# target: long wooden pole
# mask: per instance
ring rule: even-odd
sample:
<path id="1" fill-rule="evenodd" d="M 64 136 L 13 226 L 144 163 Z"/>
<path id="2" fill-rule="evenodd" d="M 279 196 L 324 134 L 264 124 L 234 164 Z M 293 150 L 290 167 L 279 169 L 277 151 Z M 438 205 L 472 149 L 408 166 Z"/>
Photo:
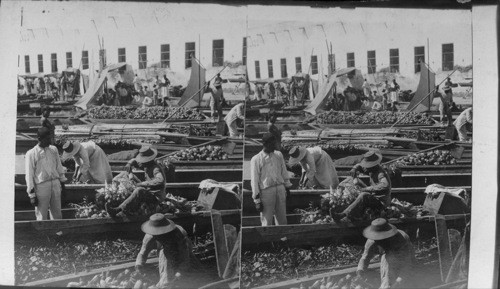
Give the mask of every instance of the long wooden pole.
<path id="1" fill-rule="evenodd" d="M 180 108 L 181 108 L 193 98 L 203 89 L 205 89 L 205 85 L 196 92 L 196 93 L 189 97 L 185 103 L 177 108 L 176 110 L 165 119 L 160 123 L 162 123 L 166 122 L 169 119 L 174 115 L 175 115 Z M 227 68 L 227 66 L 224 66 L 224 68 L 218 72 L 220 73 Z M 209 81 L 213 80 L 216 76 L 217 74 L 213 76 Z"/>
<path id="2" fill-rule="evenodd" d="M 455 69 L 445 78 L 437 85 L 434 88 L 431 92 L 430 92 L 416 104 L 409 110 L 399 119 L 389 128 L 392 128 L 411 112 L 420 104 L 425 100 L 433 93 L 436 91 L 436 87 L 440 85 L 450 76 L 458 69 Z"/>

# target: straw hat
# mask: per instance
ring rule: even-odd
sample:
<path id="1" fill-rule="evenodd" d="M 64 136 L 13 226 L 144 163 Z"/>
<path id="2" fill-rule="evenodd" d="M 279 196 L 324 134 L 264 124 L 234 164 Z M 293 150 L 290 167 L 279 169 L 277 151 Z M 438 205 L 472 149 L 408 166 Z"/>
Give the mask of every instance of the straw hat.
<path id="1" fill-rule="evenodd" d="M 64 152 L 63 153 L 62 159 L 68 159 L 72 157 L 78 152 L 81 147 L 81 145 L 79 142 L 75 142 L 67 141 L 62 147 Z"/>
<path id="2" fill-rule="evenodd" d="M 381 240 L 386 239 L 392 237 L 398 233 L 398 229 L 393 225 L 387 222 L 387 220 L 383 218 L 379 218 L 374 220 L 373 220 L 370 226 L 369 226 L 363 230 L 363 236 L 368 239 L 373 240 Z"/>
<path id="3" fill-rule="evenodd" d="M 307 151 L 306 148 L 302 147 L 294 146 L 289 152 L 290 157 L 289 161 L 289 165 L 292 166 L 300 162 L 305 156 Z"/>
<path id="4" fill-rule="evenodd" d="M 150 216 L 150 219 L 141 225 L 141 229 L 144 233 L 152 235 L 160 235 L 168 233 L 176 229 L 176 226 L 174 222 L 166 218 L 164 214 L 158 213 L 157 213 Z"/>
<path id="5" fill-rule="evenodd" d="M 149 146 L 142 146 L 139 151 L 138 155 L 135 158 L 135 160 L 139 163 L 147 163 L 155 159 L 156 158 L 158 153 L 156 149 L 152 148 Z"/>
<path id="6" fill-rule="evenodd" d="M 382 155 L 380 153 L 373 151 L 369 151 L 363 155 L 363 158 L 361 162 L 360 163 L 361 166 L 365 168 L 370 168 L 375 166 L 381 163 L 382 159 Z"/>

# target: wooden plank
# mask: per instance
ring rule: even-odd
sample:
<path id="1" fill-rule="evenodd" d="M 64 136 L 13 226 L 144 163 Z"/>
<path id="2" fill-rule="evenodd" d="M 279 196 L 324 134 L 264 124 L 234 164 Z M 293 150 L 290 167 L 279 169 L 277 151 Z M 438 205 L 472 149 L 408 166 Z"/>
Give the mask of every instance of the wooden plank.
<path id="1" fill-rule="evenodd" d="M 452 257 L 450 245 L 449 240 L 448 231 L 445 216 L 441 215 L 436 215 L 435 218 L 436 235 L 437 239 L 440 265 L 441 278 L 444 283 L 448 273 L 453 259 Z"/>
<path id="2" fill-rule="evenodd" d="M 217 266 L 219 277 L 222 277 L 225 269 L 229 260 L 229 253 L 227 249 L 223 224 L 220 212 L 212 209 L 211 214 L 212 228 L 216 254 Z"/>

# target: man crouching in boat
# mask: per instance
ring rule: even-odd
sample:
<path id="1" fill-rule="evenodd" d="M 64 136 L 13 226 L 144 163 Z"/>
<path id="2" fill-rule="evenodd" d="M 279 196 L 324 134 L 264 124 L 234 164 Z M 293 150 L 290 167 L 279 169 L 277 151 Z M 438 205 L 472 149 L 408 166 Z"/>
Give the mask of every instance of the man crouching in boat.
<path id="1" fill-rule="evenodd" d="M 364 251 L 358 264 L 357 275 L 361 278 L 363 278 L 370 262 L 376 255 L 380 255 L 380 274 L 381 282 L 380 289 L 393 288 L 411 288 L 409 279 L 414 273 L 413 266 L 415 259 L 413 247 L 409 237 L 404 231 L 398 229 L 393 225 L 388 223 L 386 219 L 380 218 L 373 220 L 370 226 L 364 229 L 363 236 L 368 239 L 365 244 Z"/>
<path id="2" fill-rule="evenodd" d="M 362 216 L 367 208 L 371 208 L 379 211 L 390 205 L 391 199 L 391 182 L 387 171 L 384 170 L 380 165 L 382 159 L 382 155 L 374 151 L 370 151 L 365 153 L 361 162 L 353 167 L 353 168 L 350 172 L 355 181 L 358 186 L 361 186 L 360 193 L 354 202 L 350 205 L 341 213 L 333 213 L 332 216 L 335 221 L 339 221 L 346 217 L 350 219 L 363 217 Z M 357 178 L 359 171 L 369 175 L 370 181 L 370 186 L 368 186 L 362 181 Z"/>
<path id="3" fill-rule="evenodd" d="M 136 178 L 131 172 L 133 167 L 139 168 L 145 170 L 145 181 L 136 183 L 137 188 L 133 192 L 133 193 L 116 208 L 108 207 L 106 205 L 106 210 L 111 217 L 113 217 L 122 212 L 126 214 L 129 208 L 137 205 L 139 200 L 154 197 L 160 202 L 164 200 L 166 196 L 164 188 L 166 181 L 164 173 L 160 165 L 155 162 L 155 158 L 157 157 L 157 150 L 147 146 L 144 146 L 139 150 L 139 154 L 128 162 L 126 166 L 126 170 L 131 178 Z"/>
<path id="4" fill-rule="evenodd" d="M 192 251 L 192 244 L 187 236 L 187 232 L 180 226 L 168 219 L 162 213 L 152 214 L 149 220 L 142 225 L 141 229 L 145 234 L 139 254 L 137 255 L 135 268 L 138 272 L 142 272 L 149 254 L 153 249 L 157 249 L 158 255 L 159 271 L 160 279 L 156 286 L 158 288 L 168 288 L 172 285 L 172 281 L 180 276 L 180 274 L 189 270 L 200 263 Z"/>

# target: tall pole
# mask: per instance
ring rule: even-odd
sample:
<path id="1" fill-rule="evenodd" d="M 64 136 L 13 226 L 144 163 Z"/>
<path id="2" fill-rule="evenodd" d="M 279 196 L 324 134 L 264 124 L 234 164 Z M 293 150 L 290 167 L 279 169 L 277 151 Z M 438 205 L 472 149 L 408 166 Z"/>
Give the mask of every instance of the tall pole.
<path id="1" fill-rule="evenodd" d="M 201 81 L 202 81 L 201 78 L 201 38 L 199 33 L 199 44 L 198 59 L 199 65 L 198 65 L 199 87 L 201 87 L 202 86 Z M 201 90 L 199 92 L 199 98 L 198 105 L 201 106 L 201 103 L 203 94 Z"/>
<path id="2" fill-rule="evenodd" d="M 428 53 L 427 54 L 428 59 L 427 64 L 427 69 L 428 89 L 428 93 L 429 95 L 431 90 L 430 87 L 430 55 L 429 42 L 429 38 L 427 38 L 427 49 Z M 433 97 L 429 97 L 429 101 L 428 110 L 429 112 L 432 104 L 433 98 Z"/>

